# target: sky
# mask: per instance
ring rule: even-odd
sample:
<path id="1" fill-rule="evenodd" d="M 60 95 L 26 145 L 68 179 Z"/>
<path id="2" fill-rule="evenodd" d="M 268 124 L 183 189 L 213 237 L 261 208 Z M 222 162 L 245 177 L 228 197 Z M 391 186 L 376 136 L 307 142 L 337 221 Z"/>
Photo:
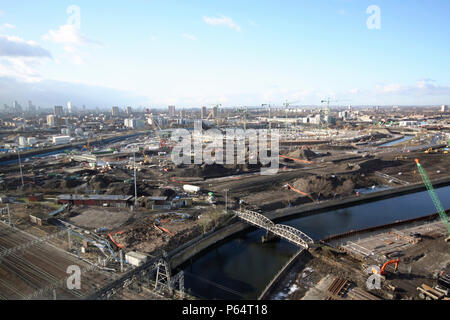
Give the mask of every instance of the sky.
<path id="1" fill-rule="evenodd" d="M 70 100 L 72 104 L 105 107 L 116 105 L 163 107 L 172 104 L 181 107 L 221 104 L 225 106 L 258 106 L 264 103 L 279 105 L 286 101 L 299 105 L 320 105 L 320 101 L 328 97 L 343 105 L 433 105 L 450 104 L 450 33 L 450 1 L 394 0 L 322 0 L 318 1 L 286 0 L 163 1 L 135 0 L 122 1 L 0 0 L 0 105 L 17 100 L 24 106 L 28 100 L 43 106 L 65 103 Z"/>

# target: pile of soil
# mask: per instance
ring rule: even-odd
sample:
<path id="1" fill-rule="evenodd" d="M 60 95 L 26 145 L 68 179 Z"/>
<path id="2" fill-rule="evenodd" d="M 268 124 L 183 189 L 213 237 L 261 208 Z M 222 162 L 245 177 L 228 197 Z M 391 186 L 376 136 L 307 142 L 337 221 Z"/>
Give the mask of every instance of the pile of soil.
<path id="1" fill-rule="evenodd" d="M 287 154 L 287 156 L 294 158 L 306 160 L 310 160 L 314 158 L 319 157 L 319 155 L 315 153 L 315 152 L 308 148 L 304 148 L 306 149 L 299 149 L 294 151 Z"/>
<path id="2" fill-rule="evenodd" d="M 108 187 L 111 183 L 115 182 L 119 182 L 117 180 L 111 177 L 103 175 L 95 175 L 90 179 L 89 184 L 90 188 L 92 188 L 98 190 L 104 189 Z"/>
<path id="3" fill-rule="evenodd" d="M 332 198 L 337 195 L 344 196 L 351 195 L 356 186 L 356 185 L 351 178 L 346 178 L 334 176 L 311 176 L 307 177 L 298 179 L 293 182 L 293 187 L 301 191 L 309 194 L 315 198 Z"/>
<path id="4" fill-rule="evenodd" d="M 185 177 L 217 177 L 232 174 L 234 170 L 226 168 L 220 164 L 213 163 L 209 165 L 205 164 L 200 165 L 196 164 L 183 169 L 178 173 L 178 176 Z"/>
<path id="5" fill-rule="evenodd" d="M 156 197 L 159 196 L 165 196 L 169 199 L 173 198 L 176 194 L 177 193 L 173 190 L 169 188 L 159 188 L 161 189 L 157 189 L 152 192 L 152 196 Z"/>
<path id="6" fill-rule="evenodd" d="M 116 182 L 112 182 L 114 183 L 109 184 L 108 188 L 105 193 L 105 194 L 110 195 L 134 195 L 134 184 L 130 183 Z"/>
<path id="7" fill-rule="evenodd" d="M 385 168 L 394 167 L 399 166 L 403 164 L 401 161 L 396 160 L 390 161 L 378 159 L 372 159 L 359 163 L 361 173 L 369 173 L 381 170 Z"/>

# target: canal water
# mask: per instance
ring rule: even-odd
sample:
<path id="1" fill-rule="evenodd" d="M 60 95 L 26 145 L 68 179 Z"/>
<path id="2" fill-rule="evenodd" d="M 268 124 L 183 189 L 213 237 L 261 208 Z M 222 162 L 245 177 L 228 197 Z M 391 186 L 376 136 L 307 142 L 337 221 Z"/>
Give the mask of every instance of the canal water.
<path id="1" fill-rule="evenodd" d="M 403 142 L 411 140 L 415 136 L 404 136 L 403 138 L 399 139 L 383 144 L 380 145 L 380 147 L 382 147 L 393 146 Z"/>
<path id="2" fill-rule="evenodd" d="M 279 240 L 263 244 L 261 242 L 261 237 L 265 231 L 252 229 L 248 232 L 230 239 L 212 248 L 182 267 L 185 273 L 185 288 L 195 295 L 207 299 L 256 299 L 272 278 L 298 249 L 293 245 L 284 240 Z M 324 238 L 330 235 L 356 230 L 422 216 L 436 212 L 427 191 L 414 193 L 325 212 L 305 217 L 292 217 L 284 221 L 278 222 L 298 228 L 316 240 Z M 436 190 L 444 208 L 450 208 L 450 185 Z"/>

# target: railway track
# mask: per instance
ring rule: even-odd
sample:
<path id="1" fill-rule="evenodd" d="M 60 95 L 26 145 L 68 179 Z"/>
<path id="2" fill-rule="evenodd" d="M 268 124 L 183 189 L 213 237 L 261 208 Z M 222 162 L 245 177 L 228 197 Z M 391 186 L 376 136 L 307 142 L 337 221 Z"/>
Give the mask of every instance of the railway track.
<path id="1" fill-rule="evenodd" d="M 68 277 L 66 271 L 68 266 L 73 265 L 78 265 L 83 271 L 86 267 L 86 263 L 69 254 L 55 248 L 47 243 L 41 242 L 29 247 L 25 247 L 10 253 L 0 258 L 0 299 L 25 299 L 38 291 L 56 284 L 60 284 L 56 289 L 57 297 L 65 299 L 75 299 L 80 298 L 93 292 L 96 288 L 101 286 L 108 282 L 109 278 L 104 274 L 95 270 L 91 270 L 83 274 L 82 286 L 80 290 L 70 290 L 65 287 L 64 279 Z M 0 224 L 0 251 L 20 246 L 36 239 L 30 235 L 8 228 L 3 228 Z M 50 291 L 34 297 L 38 299 L 51 299 L 54 294 Z"/>

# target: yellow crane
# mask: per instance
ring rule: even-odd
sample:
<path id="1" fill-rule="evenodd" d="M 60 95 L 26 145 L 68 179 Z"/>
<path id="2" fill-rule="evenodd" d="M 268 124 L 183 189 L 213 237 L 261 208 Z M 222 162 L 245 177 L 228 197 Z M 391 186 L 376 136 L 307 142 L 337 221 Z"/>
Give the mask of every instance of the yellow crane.
<path id="1" fill-rule="evenodd" d="M 215 105 L 214 105 L 210 112 L 205 120 L 206 121 L 208 121 L 214 114 L 214 110 L 218 109 L 221 105 L 222 104 L 217 104 Z"/>
<path id="2" fill-rule="evenodd" d="M 90 144 L 91 141 L 89 137 L 88 140 L 87 145 L 85 145 L 82 147 L 88 151 L 90 151 L 91 147 Z"/>
<path id="3" fill-rule="evenodd" d="M 154 119 L 152 113 L 149 113 L 149 118 L 151 119 L 151 123 L 152 127 L 153 128 L 155 133 L 160 141 L 160 147 L 162 148 L 167 146 L 166 142 L 167 143 L 166 139 L 162 138 L 159 133 L 158 131 L 160 130 L 159 126 L 156 124 Z"/>
<path id="4" fill-rule="evenodd" d="M 150 164 L 150 160 L 145 153 L 143 149 L 142 153 L 144 157 L 145 160 L 144 161 L 145 164 Z"/>

